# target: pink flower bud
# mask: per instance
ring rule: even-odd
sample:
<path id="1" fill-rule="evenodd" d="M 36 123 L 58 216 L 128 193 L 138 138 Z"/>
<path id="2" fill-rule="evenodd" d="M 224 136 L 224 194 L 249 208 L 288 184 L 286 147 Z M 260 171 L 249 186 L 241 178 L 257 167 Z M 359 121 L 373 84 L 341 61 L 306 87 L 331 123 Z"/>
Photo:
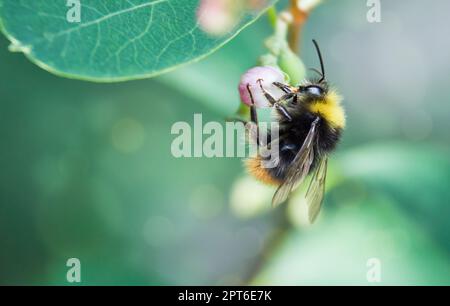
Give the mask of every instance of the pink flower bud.
<path id="1" fill-rule="evenodd" d="M 272 84 L 275 82 L 285 83 L 285 79 L 284 74 L 278 69 L 274 67 L 267 66 L 263 67 L 255 67 L 246 72 L 242 77 L 239 86 L 240 97 L 242 102 L 250 106 L 252 103 L 251 97 L 247 87 L 249 85 L 256 108 L 260 108 L 271 107 L 263 92 L 258 81 L 261 80 L 262 87 L 276 99 L 278 99 L 284 94 L 282 90 Z"/>

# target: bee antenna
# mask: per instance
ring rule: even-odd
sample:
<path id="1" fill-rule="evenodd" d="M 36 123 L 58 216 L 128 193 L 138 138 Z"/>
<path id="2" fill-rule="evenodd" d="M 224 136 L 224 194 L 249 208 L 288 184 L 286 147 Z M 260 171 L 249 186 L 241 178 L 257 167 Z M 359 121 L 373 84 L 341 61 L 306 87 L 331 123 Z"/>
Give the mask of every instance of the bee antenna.
<path id="1" fill-rule="evenodd" d="M 320 76 L 322 77 L 323 75 L 321 74 L 323 73 L 318 70 L 319 69 L 314 68 L 310 68 L 308 69 L 316 73 Z"/>
<path id="2" fill-rule="evenodd" d="M 325 71 L 323 59 L 321 51 L 319 46 L 316 40 L 312 39 L 313 43 L 315 46 L 320 62 L 322 74 L 322 78 L 320 79 L 319 83 L 324 81 L 326 77 L 325 76 Z"/>

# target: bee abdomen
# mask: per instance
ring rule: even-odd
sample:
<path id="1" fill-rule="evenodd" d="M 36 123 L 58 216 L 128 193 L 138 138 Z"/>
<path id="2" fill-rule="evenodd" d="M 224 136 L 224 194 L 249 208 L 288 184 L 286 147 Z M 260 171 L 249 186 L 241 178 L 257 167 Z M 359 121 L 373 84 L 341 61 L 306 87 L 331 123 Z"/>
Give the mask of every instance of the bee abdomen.
<path id="1" fill-rule="evenodd" d="M 263 161 L 261 157 L 260 156 L 256 156 L 245 160 L 245 163 L 248 173 L 263 183 L 270 185 L 275 185 L 277 186 L 281 184 L 282 180 L 276 177 L 278 176 L 273 175 L 273 170 L 275 169 L 271 169 L 263 167 Z"/>
<path id="2" fill-rule="evenodd" d="M 320 128 L 319 137 L 318 141 L 317 148 L 319 155 L 322 154 L 326 154 L 330 153 L 335 150 L 341 138 L 342 130 L 341 128 L 336 128 L 329 125 L 325 123 Z"/>

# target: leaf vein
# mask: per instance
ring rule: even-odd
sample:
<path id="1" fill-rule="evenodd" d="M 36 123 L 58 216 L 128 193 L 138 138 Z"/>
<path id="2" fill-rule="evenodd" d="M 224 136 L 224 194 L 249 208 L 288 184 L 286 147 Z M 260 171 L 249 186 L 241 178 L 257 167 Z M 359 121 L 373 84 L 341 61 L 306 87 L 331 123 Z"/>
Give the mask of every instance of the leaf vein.
<path id="1" fill-rule="evenodd" d="M 81 24 L 76 27 L 71 28 L 51 35 L 52 39 L 68 34 L 75 31 L 78 31 L 84 28 L 89 27 L 96 24 L 99 24 L 111 18 L 118 16 L 144 8 L 151 7 L 163 3 L 168 2 L 168 0 L 158 0 L 147 3 L 144 3 L 136 6 L 127 8 L 122 10 L 111 13 L 91 21 Z"/>

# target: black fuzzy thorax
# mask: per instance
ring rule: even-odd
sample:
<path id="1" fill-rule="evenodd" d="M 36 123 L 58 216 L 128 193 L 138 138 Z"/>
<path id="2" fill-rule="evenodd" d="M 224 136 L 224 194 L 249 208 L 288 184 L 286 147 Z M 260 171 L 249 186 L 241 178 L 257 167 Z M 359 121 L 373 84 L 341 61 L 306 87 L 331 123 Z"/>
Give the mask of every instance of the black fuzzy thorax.
<path id="1" fill-rule="evenodd" d="M 340 139 L 342 131 L 340 128 L 336 128 L 332 126 L 319 114 L 315 114 L 311 112 L 304 107 L 299 102 L 295 105 L 291 104 L 287 105 L 287 109 L 292 118 L 291 122 L 286 118 L 280 117 L 279 122 L 279 155 L 280 159 L 277 167 L 267 170 L 272 177 L 278 180 L 283 181 L 292 162 L 302 146 L 310 130 L 313 121 L 319 116 L 320 119 L 317 128 L 318 132 L 318 136 L 315 140 L 314 145 L 314 159 L 310 169 L 310 173 L 315 169 L 321 157 L 326 156 L 335 149 Z"/>

